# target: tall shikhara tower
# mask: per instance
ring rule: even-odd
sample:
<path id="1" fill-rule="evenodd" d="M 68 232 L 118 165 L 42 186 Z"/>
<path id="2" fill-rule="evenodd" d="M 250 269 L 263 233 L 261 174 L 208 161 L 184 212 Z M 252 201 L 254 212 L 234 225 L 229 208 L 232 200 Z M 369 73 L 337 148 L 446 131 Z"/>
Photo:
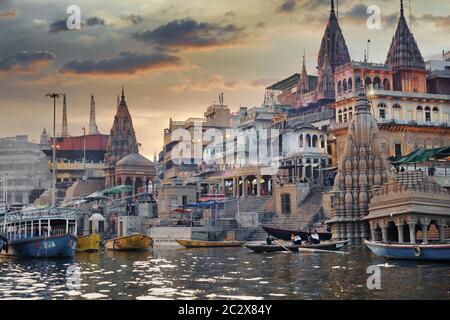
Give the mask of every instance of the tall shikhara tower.
<path id="1" fill-rule="evenodd" d="M 370 238 L 368 221 L 362 220 L 368 213 L 369 202 L 376 192 L 387 180 L 390 174 L 389 167 L 386 157 L 382 152 L 377 123 L 370 111 L 371 105 L 367 98 L 364 88 L 359 88 L 355 114 L 349 126 L 348 135 L 344 151 L 339 160 L 339 166 L 332 194 L 332 218 L 326 223 L 331 224 L 333 238 L 337 240 L 345 240 L 349 239 L 352 244 L 361 244 L 364 239 Z"/>
<path id="2" fill-rule="evenodd" d="M 401 0 L 400 18 L 399 19 L 396 31 L 392 40 L 386 61 L 386 64 L 391 65 L 393 71 L 394 91 L 400 91 L 425 93 L 427 92 L 426 81 L 427 74 L 424 60 L 414 37 L 409 28 L 404 15 L 403 1 Z"/>
<path id="3" fill-rule="evenodd" d="M 329 20 L 323 36 L 319 53 L 317 66 L 318 72 L 318 91 L 321 97 L 328 98 L 334 98 L 334 74 L 336 67 L 346 64 L 351 62 L 349 52 L 341 29 L 335 12 L 334 4 L 334 0 L 331 0 L 331 7 Z"/>
<path id="4" fill-rule="evenodd" d="M 91 95 L 90 117 L 89 128 L 89 135 L 93 135 L 100 134 L 96 122 L 95 101 L 94 95 Z"/>
<path id="5" fill-rule="evenodd" d="M 114 118 L 114 122 L 111 130 L 107 148 L 105 155 L 105 163 L 110 167 L 114 167 L 117 161 L 118 161 L 130 154 L 134 153 L 138 153 L 138 144 L 136 138 L 135 131 L 133 127 L 132 119 L 125 100 L 124 90 L 122 86 L 122 93 L 121 100 L 117 109 L 117 112 Z"/>

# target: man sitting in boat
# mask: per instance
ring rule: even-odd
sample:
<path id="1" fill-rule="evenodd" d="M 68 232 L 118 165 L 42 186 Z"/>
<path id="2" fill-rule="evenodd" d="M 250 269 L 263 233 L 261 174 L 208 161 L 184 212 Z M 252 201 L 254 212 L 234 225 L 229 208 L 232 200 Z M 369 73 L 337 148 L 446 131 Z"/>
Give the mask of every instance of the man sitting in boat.
<path id="1" fill-rule="evenodd" d="M 320 244 L 320 239 L 319 235 L 315 229 L 314 231 L 310 236 L 310 242 L 314 244 Z"/>
<path id="2" fill-rule="evenodd" d="M 266 241 L 267 245 L 272 245 L 273 239 L 271 235 L 267 235 L 269 236 L 266 238 Z"/>
<path id="3" fill-rule="evenodd" d="M 300 235 L 301 234 L 297 234 L 294 238 L 293 243 L 295 245 L 301 245 L 302 243 L 302 239 Z"/>

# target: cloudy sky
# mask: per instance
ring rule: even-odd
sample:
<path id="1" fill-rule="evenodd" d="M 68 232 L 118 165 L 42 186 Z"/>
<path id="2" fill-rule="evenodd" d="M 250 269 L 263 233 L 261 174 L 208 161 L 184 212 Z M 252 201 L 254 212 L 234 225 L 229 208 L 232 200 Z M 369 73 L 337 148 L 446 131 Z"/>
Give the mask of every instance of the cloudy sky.
<path id="1" fill-rule="evenodd" d="M 317 52 L 329 13 L 330 0 L 126 0 L 0 0 L 0 137 L 24 134 L 37 141 L 43 128 L 52 128 L 52 104 L 44 94 L 50 91 L 65 92 L 68 96 L 69 131 L 73 135 L 81 135 L 81 127 L 88 125 L 90 94 L 96 94 L 98 127 L 102 133 L 109 133 L 115 112 L 117 95 L 123 83 L 128 104 L 143 154 L 152 157 L 154 151 L 161 151 L 163 129 L 167 127 L 170 118 L 184 120 L 189 117 L 200 117 L 208 106 L 213 103 L 220 92 L 225 92 L 225 101 L 233 111 L 240 107 L 261 105 L 264 95 L 264 87 L 299 71 L 305 46 L 308 72 L 316 75 Z M 384 62 L 397 21 L 400 1 L 390 0 L 339 0 L 339 21 L 353 60 L 362 60 L 367 40 L 371 38 L 370 61 Z M 446 0 L 411 0 L 413 32 L 425 59 L 438 58 L 443 50 L 450 50 L 450 2 Z M 76 4 L 81 10 L 82 30 L 66 30 L 67 8 Z M 381 9 L 381 30 L 369 30 L 365 22 L 369 16 L 366 12 L 369 5 L 378 5 Z M 409 0 L 405 0 L 408 22 L 410 19 Z"/>

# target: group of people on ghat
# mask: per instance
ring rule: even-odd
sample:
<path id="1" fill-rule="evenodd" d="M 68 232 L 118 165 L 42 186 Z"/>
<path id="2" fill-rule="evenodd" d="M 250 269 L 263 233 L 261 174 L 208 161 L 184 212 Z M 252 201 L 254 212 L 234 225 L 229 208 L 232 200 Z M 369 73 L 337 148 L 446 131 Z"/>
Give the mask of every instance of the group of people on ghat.
<path id="1" fill-rule="evenodd" d="M 307 238 L 305 243 L 308 244 L 320 244 L 320 239 L 319 235 L 315 229 L 314 231 L 309 233 L 308 238 Z M 293 245 L 302 245 L 303 241 L 300 231 L 299 233 L 291 235 L 291 241 Z M 275 240 L 271 235 L 268 235 L 267 239 L 266 240 L 267 245 L 272 245 Z"/>

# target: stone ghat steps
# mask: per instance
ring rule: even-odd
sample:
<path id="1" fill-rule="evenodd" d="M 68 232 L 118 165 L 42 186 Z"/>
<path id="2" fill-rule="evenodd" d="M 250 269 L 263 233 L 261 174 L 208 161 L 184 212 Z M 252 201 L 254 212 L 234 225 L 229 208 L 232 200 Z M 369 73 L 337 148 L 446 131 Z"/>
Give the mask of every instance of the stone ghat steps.
<path id="1" fill-rule="evenodd" d="M 275 227 L 286 229 L 295 230 L 305 230 L 309 228 L 314 224 L 316 215 L 321 213 L 322 207 L 322 194 L 321 190 L 316 190 L 311 193 L 303 202 L 300 206 L 295 208 L 291 216 L 281 216 L 275 218 L 269 225 Z"/>
<path id="2" fill-rule="evenodd" d="M 239 212 L 273 212 L 273 200 L 270 196 L 268 197 L 253 197 L 243 198 L 239 199 Z M 226 203 L 225 210 L 227 215 L 235 215 L 238 211 L 237 200 Z"/>

